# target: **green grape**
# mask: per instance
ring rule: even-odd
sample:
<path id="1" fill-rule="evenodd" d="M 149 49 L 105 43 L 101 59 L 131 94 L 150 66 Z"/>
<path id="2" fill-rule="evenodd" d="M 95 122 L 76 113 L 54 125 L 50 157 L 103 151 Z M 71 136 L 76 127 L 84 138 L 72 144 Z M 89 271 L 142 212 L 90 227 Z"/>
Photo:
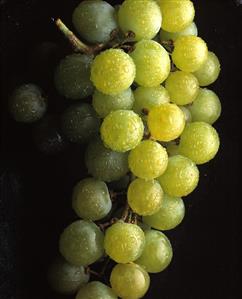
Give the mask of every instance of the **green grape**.
<path id="1" fill-rule="evenodd" d="M 87 148 L 85 158 L 85 162 L 89 173 L 94 177 L 101 180 L 108 182 L 114 181 L 119 179 L 125 175 L 128 171 L 128 153 L 115 152 L 105 147 L 100 139 L 101 138 L 96 138 L 90 142 Z"/>
<path id="2" fill-rule="evenodd" d="M 170 141 L 175 139 L 180 136 L 184 128 L 185 124 L 185 119 L 184 114 L 178 106 L 174 104 L 167 103 L 160 106 L 161 107 L 156 107 L 151 110 L 148 115 L 148 127 L 153 138 L 160 141 Z"/>
<path id="3" fill-rule="evenodd" d="M 137 299 L 141 298 L 145 295 L 149 288 L 150 282 L 150 278 L 148 273 L 141 267 L 134 263 L 129 264 L 118 264 L 112 269 L 110 280 L 111 286 L 114 291 L 120 298 L 129 299 Z"/>
<path id="4" fill-rule="evenodd" d="M 65 57 L 59 64 L 56 70 L 55 75 L 55 86 L 58 92 L 65 97 L 71 99 L 76 100 L 83 99 L 89 96 L 93 93 L 94 89 L 92 82 L 90 80 L 90 72 L 92 57 L 86 55 L 80 54 L 73 54 Z"/>
<path id="5" fill-rule="evenodd" d="M 214 158 L 218 151 L 220 143 L 219 137 L 217 131 L 210 125 L 204 122 L 193 122 L 187 125 L 183 132 L 181 136 L 179 147 L 180 154 L 185 156 L 193 160 L 197 164 L 203 164 L 209 161 Z"/>
<path id="6" fill-rule="evenodd" d="M 215 82 L 217 79 L 220 73 L 221 68 L 220 65 L 219 59 L 217 57 L 214 53 L 209 51 L 208 54 L 207 60 L 204 63 L 194 74 L 197 78 L 199 82 L 200 86 L 206 86 L 211 84 Z"/>
<path id="7" fill-rule="evenodd" d="M 220 117 L 221 111 L 221 103 L 217 95 L 211 90 L 205 88 L 199 90 L 199 93 L 197 97 L 193 103 L 188 107 L 190 112 L 192 116 L 193 121 L 197 122 L 198 121 L 206 122 L 207 123 L 212 124 Z"/>
<path id="8" fill-rule="evenodd" d="M 90 275 L 89 274 L 85 272 L 85 268 L 82 266 L 75 266 L 68 263 L 61 257 L 59 257 L 53 261 L 48 270 L 47 277 L 49 283 L 52 289 L 57 292 L 63 294 L 75 294 L 79 289 L 82 285 L 86 284 L 89 280 Z"/>
<path id="9" fill-rule="evenodd" d="M 129 155 L 129 167 L 135 176 L 145 179 L 153 179 L 163 174 L 166 169 L 168 162 L 168 158 L 166 150 L 158 143 L 154 141 L 149 140 L 145 140 L 140 143 L 137 147 L 132 150 Z"/>
<path id="10" fill-rule="evenodd" d="M 25 84 L 16 88 L 10 97 L 9 102 L 9 110 L 12 116 L 17 122 L 30 123 L 34 122 L 42 118 L 46 111 L 47 107 L 47 99 L 43 96 L 43 92 L 37 85 L 31 84 Z"/>
<path id="11" fill-rule="evenodd" d="M 179 146 L 176 141 L 170 141 L 170 142 L 166 144 L 166 149 L 169 156 L 169 157 L 171 156 L 178 155 L 179 153 Z"/>
<path id="12" fill-rule="evenodd" d="M 136 71 L 135 65 L 133 61 L 128 54 L 123 51 L 119 49 L 109 49 L 96 56 L 92 64 L 91 71 L 91 79 L 95 86 L 98 90 L 105 94 L 112 95 L 118 94 L 130 87 L 134 80 Z"/>
<path id="13" fill-rule="evenodd" d="M 99 116 L 103 118 L 107 116 L 111 111 L 120 110 L 132 110 L 132 109 L 134 102 L 134 96 L 132 91 L 131 88 L 127 88 L 129 89 L 123 91 L 120 93 L 116 95 L 106 95 L 102 93 L 97 90 L 95 90 L 93 97 L 92 104 L 95 110 Z"/>
<path id="14" fill-rule="evenodd" d="M 118 299 L 116 295 L 114 294 L 113 290 L 104 284 L 98 281 L 93 281 L 82 287 L 81 288 L 78 293 L 75 299 Z"/>
<path id="15" fill-rule="evenodd" d="M 67 261 L 72 264 L 78 266 L 86 266 L 91 264 L 95 262 L 104 255 L 104 251 L 103 244 L 104 238 L 103 234 L 99 228 L 91 221 L 78 220 L 69 225 L 60 236 L 59 247 L 60 252 Z"/>
<path id="16" fill-rule="evenodd" d="M 110 113 L 104 120 L 101 126 L 101 136 L 103 141 L 106 146 L 110 148 L 114 151 L 121 152 L 125 152 L 130 150 L 134 148 L 139 144 L 143 137 L 144 130 L 144 126 L 142 120 L 137 114 L 132 111 L 124 110 L 118 110 Z"/>
<path id="17" fill-rule="evenodd" d="M 120 221 L 107 228 L 104 240 L 104 247 L 106 252 L 115 262 L 120 263 L 128 263 L 133 261 L 137 259 L 141 254 L 144 247 L 144 243 L 145 239 L 144 234 L 141 228 L 134 224 L 127 223 Z"/>
<path id="18" fill-rule="evenodd" d="M 153 228 L 164 231 L 167 230 L 173 229 L 179 225 L 182 221 L 185 215 L 185 206 L 183 201 L 182 198 L 178 197 L 173 197 L 169 196 L 166 194 L 164 194 L 162 205 L 159 211 L 156 213 L 150 216 L 144 216 L 143 218 L 143 222 L 147 225 L 151 226 Z"/>
<path id="19" fill-rule="evenodd" d="M 62 116 L 62 128 L 63 132 L 68 139 L 72 142 L 79 143 L 84 143 L 91 139 L 94 135 L 98 133 L 100 125 L 100 121 L 91 105 L 84 103 L 79 103 L 71 106 L 65 110 Z"/>
<path id="20" fill-rule="evenodd" d="M 110 4 L 105 1 L 97 0 L 89 0 L 87 1 L 82 1 L 75 9 L 72 16 L 72 21 L 75 28 L 82 38 L 91 43 L 104 43 L 110 41 L 110 34 L 118 27 L 115 12 L 115 10 Z"/>
<path id="21" fill-rule="evenodd" d="M 157 212 L 160 208 L 162 204 L 163 194 L 163 193 L 162 189 L 159 183 L 155 180 L 146 180 L 138 178 L 131 182 L 128 189 L 128 201 L 129 205 L 134 212 L 142 216 L 151 215 Z"/>
<path id="22" fill-rule="evenodd" d="M 118 15 L 118 19 L 119 25 L 121 29 L 124 33 L 131 31 L 135 33 L 135 40 L 139 41 L 143 39 L 152 39 L 159 31 L 161 26 L 162 18 L 160 8 L 154 1 L 140 0 L 125 0 L 122 4 L 119 10 Z"/>
<path id="23" fill-rule="evenodd" d="M 190 111 L 190 108 L 183 106 L 179 106 L 179 108 L 183 111 L 185 119 L 186 122 L 188 123 L 192 122 L 193 118 L 192 120 L 192 115 Z"/>
<path id="24" fill-rule="evenodd" d="M 175 41 L 178 37 L 183 36 L 191 35 L 196 36 L 198 35 L 198 32 L 196 24 L 193 22 L 190 24 L 184 29 L 178 32 L 168 32 L 164 30 L 161 30 L 160 33 L 160 40 L 163 41 L 167 40 L 171 40 Z"/>
<path id="25" fill-rule="evenodd" d="M 166 269 L 170 263 L 172 259 L 173 255 L 172 247 L 170 242 L 168 238 L 162 232 L 154 230 L 145 231 L 145 246 L 141 256 L 136 261 L 137 264 L 144 268 L 147 272 L 152 273 L 158 273 Z"/>
<path id="26" fill-rule="evenodd" d="M 111 209 L 112 204 L 107 186 L 104 182 L 91 178 L 87 178 L 80 181 L 75 187 L 73 191 L 72 200 L 72 206 L 74 210 L 78 216 L 84 219 L 96 221 L 101 219 L 108 215 Z"/>
<path id="27" fill-rule="evenodd" d="M 175 42 L 174 43 L 174 50 L 172 54 L 172 59 L 175 64 L 180 70 L 188 72 L 194 72 L 198 70 L 205 62 L 207 59 L 208 55 L 208 51 L 207 46 L 203 39 L 199 37 L 193 36 L 182 36 L 178 38 L 177 38 Z"/>
<path id="28" fill-rule="evenodd" d="M 199 179 L 199 171 L 195 163 L 186 157 L 180 155 L 177 155 L 169 157 L 168 166 L 164 174 L 158 178 L 159 183 L 160 181 L 161 186 L 165 193 L 171 196 L 176 197 L 180 197 L 185 196 L 191 193 L 196 187 L 198 183 Z"/>
<path id="29" fill-rule="evenodd" d="M 170 74 L 165 83 L 165 86 L 169 93 L 171 98 L 171 101 L 178 105 L 185 105 L 190 103 L 193 102 L 198 94 L 199 90 L 199 85 L 198 81 L 194 75 L 190 73 L 182 71 L 177 71 L 170 73 Z"/>
<path id="30" fill-rule="evenodd" d="M 163 20 L 162 21 L 162 29 L 167 31 L 170 32 L 178 32 L 186 28 L 193 20 L 195 15 L 195 11 L 193 3 L 190 1 L 178 1 L 160 0 L 160 6 Z"/>
<path id="31" fill-rule="evenodd" d="M 134 97 L 135 99 L 133 109 L 136 113 L 145 118 L 144 111 L 150 111 L 152 108 L 157 107 L 165 103 L 169 103 L 170 101 L 170 97 L 168 92 L 163 86 L 159 85 L 160 86 L 152 87 L 143 87 L 141 86 L 137 88 L 134 92 Z"/>
<path id="32" fill-rule="evenodd" d="M 136 71 L 135 82 L 142 86 L 147 87 L 155 87 L 161 84 L 168 76 L 170 72 L 170 59 L 168 54 L 166 50 L 158 43 L 152 40 L 142 40 L 135 44 L 134 51 L 130 55 L 134 61 L 136 67 Z"/>

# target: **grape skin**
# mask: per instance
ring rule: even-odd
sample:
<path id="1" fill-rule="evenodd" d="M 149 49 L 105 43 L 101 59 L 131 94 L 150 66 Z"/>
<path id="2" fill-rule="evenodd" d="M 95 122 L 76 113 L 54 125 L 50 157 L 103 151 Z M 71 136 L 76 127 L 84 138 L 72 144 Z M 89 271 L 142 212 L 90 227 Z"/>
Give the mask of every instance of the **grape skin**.
<path id="1" fill-rule="evenodd" d="M 178 37 L 183 36 L 192 35 L 197 36 L 198 34 L 198 30 L 196 24 L 193 22 L 190 24 L 184 29 L 178 32 L 168 32 L 164 30 L 161 30 L 160 33 L 160 40 L 162 41 L 167 40 L 171 40 L 175 41 Z"/>
<path id="2" fill-rule="evenodd" d="M 98 281 L 92 281 L 86 285 L 80 288 L 80 289 L 76 297 L 76 299 L 118 299 L 116 295 L 114 294 L 113 290 L 104 284 Z"/>
<path id="3" fill-rule="evenodd" d="M 193 121 L 192 116 L 190 109 L 190 107 L 188 106 L 184 107 L 186 106 L 179 106 L 179 108 L 183 111 L 186 123 L 189 123 Z"/>

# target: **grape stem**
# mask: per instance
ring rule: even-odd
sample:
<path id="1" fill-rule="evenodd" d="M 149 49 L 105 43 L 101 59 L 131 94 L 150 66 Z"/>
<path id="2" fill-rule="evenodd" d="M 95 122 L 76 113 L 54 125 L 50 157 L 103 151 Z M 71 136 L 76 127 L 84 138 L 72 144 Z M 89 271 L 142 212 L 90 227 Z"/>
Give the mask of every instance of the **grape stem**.
<path id="1" fill-rule="evenodd" d="M 174 44 L 173 40 L 165 40 L 167 41 L 162 41 L 160 42 L 163 47 L 170 53 L 172 53 L 174 49 Z"/>
<path id="2" fill-rule="evenodd" d="M 130 208 L 128 203 L 127 201 L 123 212 L 122 215 L 121 219 L 124 221 L 126 221 L 129 215 Z"/>
<path id="3" fill-rule="evenodd" d="M 120 219 L 117 218 L 113 218 L 109 221 L 104 223 L 98 224 L 98 225 L 103 232 L 107 227 L 108 227 L 112 225 Z"/>
<path id="4" fill-rule="evenodd" d="M 103 276 L 101 274 L 93 270 L 89 267 L 86 267 L 85 270 L 85 272 L 98 277 L 100 278 Z"/>

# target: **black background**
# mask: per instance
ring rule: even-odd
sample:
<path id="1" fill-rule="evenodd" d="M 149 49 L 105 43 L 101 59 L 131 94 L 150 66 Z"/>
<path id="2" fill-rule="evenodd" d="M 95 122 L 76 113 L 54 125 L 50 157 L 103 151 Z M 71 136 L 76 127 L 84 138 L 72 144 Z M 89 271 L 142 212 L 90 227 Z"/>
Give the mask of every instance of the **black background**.
<path id="1" fill-rule="evenodd" d="M 49 98 L 49 111 L 61 111 L 68 103 L 57 95 L 52 86 L 52 69 L 44 77 L 38 78 L 39 70 L 30 62 L 34 47 L 40 42 L 47 41 L 57 42 L 60 48 L 65 48 L 66 42 L 56 29 L 50 18 L 59 16 L 71 27 L 71 13 L 79 1 L 71 0 L 52 0 L 48 1 L 32 0 L 0 0 L 1 14 L 1 126 L 1 187 L 0 210 L 0 298 L 38 299 L 63 298 L 53 293 L 49 289 L 45 278 L 46 268 L 57 251 L 58 237 L 63 228 L 75 218 L 71 211 L 70 198 L 73 184 L 86 175 L 83 159 L 84 147 L 73 146 L 66 153 L 51 157 L 46 157 L 37 151 L 31 137 L 33 127 L 15 123 L 8 115 L 6 105 L 8 96 L 16 85 L 27 82 L 37 83 L 44 88 Z M 196 9 L 196 22 L 200 36 L 206 40 L 210 50 L 215 52 L 220 59 L 222 70 L 219 80 L 209 88 L 213 89 L 220 97 L 223 109 L 222 115 L 215 125 L 221 137 L 221 150 L 213 161 L 200 167 L 201 175 L 199 186 L 194 193 L 185 199 L 187 213 L 184 222 L 174 231 L 167 233 L 171 240 L 174 248 L 174 258 L 169 268 L 161 274 L 152 275 L 151 289 L 144 298 L 161 299 L 208 299 L 216 298 L 237 299 L 242 298 L 239 286 L 239 244 L 241 208 L 239 190 L 239 133 L 241 126 L 239 119 L 240 110 L 241 68 L 239 64 L 242 52 L 241 39 L 242 18 L 240 1 L 204 0 L 194 1 Z"/>

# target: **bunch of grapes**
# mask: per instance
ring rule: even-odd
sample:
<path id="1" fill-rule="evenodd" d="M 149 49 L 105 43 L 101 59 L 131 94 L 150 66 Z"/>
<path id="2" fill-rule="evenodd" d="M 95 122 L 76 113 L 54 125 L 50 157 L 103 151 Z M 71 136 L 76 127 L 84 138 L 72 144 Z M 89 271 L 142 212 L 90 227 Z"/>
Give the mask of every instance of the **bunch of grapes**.
<path id="1" fill-rule="evenodd" d="M 73 186 L 72 207 L 79 219 L 70 224 L 60 236 L 59 249 L 60 255 L 49 268 L 48 279 L 53 289 L 63 294 L 77 294 L 75 299 L 138 299 L 146 295 L 150 282 L 149 273 L 158 273 L 167 268 L 173 257 L 172 246 L 164 231 L 173 229 L 181 223 L 185 214 L 183 198 L 188 195 L 197 187 L 199 179 L 198 165 L 206 163 L 214 158 L 219 148 L 219 137 L 213 125 L 221 113 L 221 104 L 217 95 L 206 87 L 216 81 L 220 72 L 220 64 L 216 55 L 209 51 L 204 40 L 200 37 L 194 20 L 195 11 L 193 3 L 188 0 L 126 0 L 114 7 L 102 0 L 84 0 L 73 11 L 73 24 L 79 38 L 58 19 L 55 23 L 73 45 L 75 51 L 61 60 L 54 74 L 55 87 L 59 94 L 72 101 L 69 106 L 61 115 L 43 118 L 36 126 L 36 142 L 44 153 L 52 153 L 64 150 L 68 143 L 87 143 L 85 161 L 89 176 Z M 25 84 L 16 89 L 10 98 L 9 107 L 12 115 L 16 121 L 29 123 L 40 121 L 47 109 L 47 100 L 41 89 L 33 84 Z M 108 263 L 112 266 L 108 281 L 104 284 Z M 94 272 L 96 262 L 104 265 L 101 272 Z"/>

